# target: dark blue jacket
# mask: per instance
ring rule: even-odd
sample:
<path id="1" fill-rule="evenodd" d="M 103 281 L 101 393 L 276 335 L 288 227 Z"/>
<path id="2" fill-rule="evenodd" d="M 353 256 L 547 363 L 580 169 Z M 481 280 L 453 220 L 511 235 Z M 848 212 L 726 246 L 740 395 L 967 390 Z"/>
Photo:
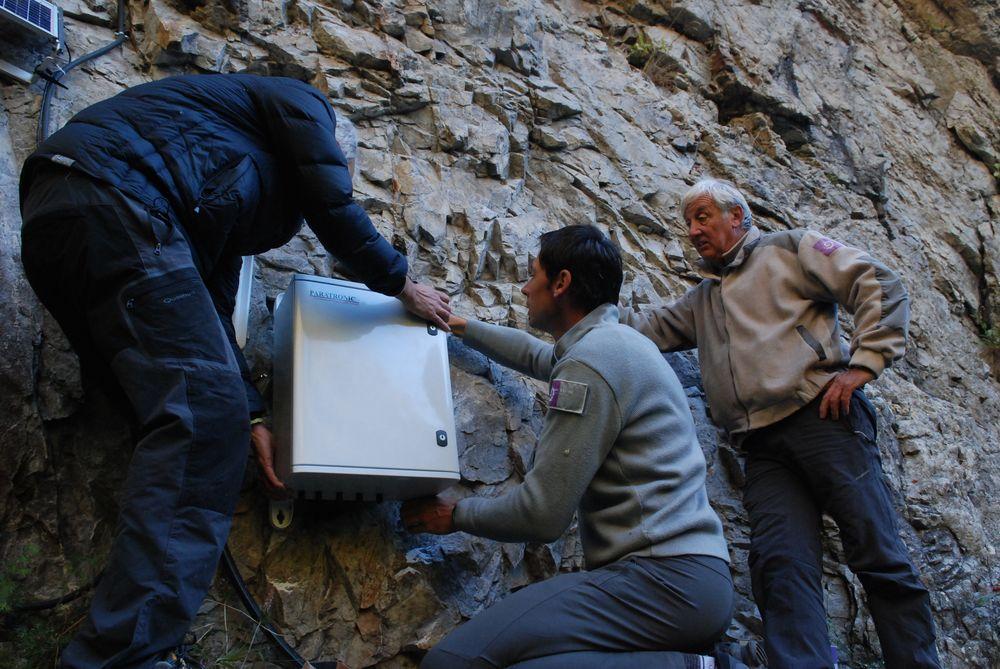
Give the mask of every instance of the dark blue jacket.
<path id="1" fill-rule="evenodd" d="M 297 80 L 240 74 L 177 76 L 137 86 L 83 110 L 42 144 L 25 162 L 20 183 L 22 203 L 39 168 L 53 159 L 120 189 L 167 222 L 180 225 L 229 331 L 240 257 L 282 246 L 299 230 L 303 216 L 326 249 L 342 261 L 353 274 L 372 289 L 387 294 L 398 294 L 405 282 L 408 262 L 376 230 L 364 210 L 353 199 L 347 161 L 335 140 L 335 115 L 321 92 Z M 261 408 L 256 393 L 248 390 L 252 411 Z"/>

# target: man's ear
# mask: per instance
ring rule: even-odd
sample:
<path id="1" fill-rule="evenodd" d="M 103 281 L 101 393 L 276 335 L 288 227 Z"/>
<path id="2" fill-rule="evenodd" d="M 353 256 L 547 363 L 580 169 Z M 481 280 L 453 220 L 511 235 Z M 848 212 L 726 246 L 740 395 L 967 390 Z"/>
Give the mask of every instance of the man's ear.
<path id="1" fill-rule="evenodd" d="M 562 269 L 551 283 L 554 298 L 557 298 L 563 295 L 567 292 L 572 281 L 572 276 L 570 271 L 566 269 Z"/>
<path id="2" fill-rule="evenodd" d="M 742 225 L 744 214 L 742 208 L 738 206 L 735 206 L 730 208 L 730 213 L 733 218 L 734 223 L 733 228 L 742 227 Z"/>

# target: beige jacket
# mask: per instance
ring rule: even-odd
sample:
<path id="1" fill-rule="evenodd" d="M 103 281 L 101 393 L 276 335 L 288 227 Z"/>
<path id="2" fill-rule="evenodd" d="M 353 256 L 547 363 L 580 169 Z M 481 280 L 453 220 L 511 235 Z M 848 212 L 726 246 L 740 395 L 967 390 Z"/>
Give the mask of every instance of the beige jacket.
<path id="1" fill-rule="evenodd" d="M 766 426 L 786 417 L 816 397 L 833 376 L 849 366 L 865 368 L 877 376 L 903 354 L 909 318 L 908 295 L 896 274 L 861 250 L 845 246 L 814 231 L 800 230 L 763 234 L 754 226 L 717 267 L 702 264 L 703 281 L 672 303 L 640 313 L 623 311 L 622 321 L 651 338 L 663 352 L 698 347 L 702 377 L 713 420 L 735 436 Z M 849 348 L 837 319 L 838 303 L 854 315 L 855 329 Z"/>

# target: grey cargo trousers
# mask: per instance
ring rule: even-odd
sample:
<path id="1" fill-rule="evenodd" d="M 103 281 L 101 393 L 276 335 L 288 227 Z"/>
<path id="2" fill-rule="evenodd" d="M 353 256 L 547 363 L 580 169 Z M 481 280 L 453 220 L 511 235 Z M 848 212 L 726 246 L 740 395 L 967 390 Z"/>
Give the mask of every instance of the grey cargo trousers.
<path id="1" fill-rule="evenodd" d="M 875 412 L 861 391 L 854 392 L 848 415 L 836 420 L 819 418 L 819 397 L 790 416 L 749 436 L 742 446 L 747 453 L 747 481 L 743 497 L 751 523 L 750 566 L 754 595 L 764 621 L 766 646 L 770 669 L 832 669 L 833 663 L 823 598 L 822 575 L 821 514 L 827 511 L 838 525 L 847 563 L 863 585 L 879 637 L 887 669 L 926 669 L 939 667 L 928 592 L 919 577 L 900 538 L 889 490 L 884 478 L 876 438 Z"/>
<path id="2" fill-rule="evenodd" d="M 424 659 L 420 669 L 497 669 L 505 667 L 520 669 L 634 669 L 638 667 L 685 669 L 692 665 L 693 654 L 708 652 L 730 624 L 735 595 L 728 565 L 717 557 L 687 555 L 667 558 L 630 557 L 591 571 L 562 574 L 519 590 L 479 614 L 447 636 Z"/>

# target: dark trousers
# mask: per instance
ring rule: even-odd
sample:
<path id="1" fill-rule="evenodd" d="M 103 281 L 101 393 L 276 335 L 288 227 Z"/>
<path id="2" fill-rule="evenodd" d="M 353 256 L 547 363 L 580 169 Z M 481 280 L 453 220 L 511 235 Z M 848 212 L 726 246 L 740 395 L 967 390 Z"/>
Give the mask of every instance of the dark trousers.
<path id="1" fill-rule="evenodd" d="M 686 653 L 708 652 L 730 623 L 733 606 L 733 586 L 727 563 L 719 558 L 689 555 L 670 558 L 628 558 L 591 571 L 562 574 L 513 593 L 455 630 L 430 651 L 421 664 L 421 669 L 497 669 L 503 667 L 522 669 L 633 669 L 637 667 L 661 667 L 665 669 L 686 669 Z"/>
<path id="2" fill-rule="evenodd" d="M 236 360 L 204 282 L 195 267 L 188 244 L 178 230 L 113 189 L 55 167 L 34 183 L 23 207 L 22 260 L 29 282 L 77 349 L 85 371 L 113 380 L 127 399 L 138 429 L 138 439 L 128 470 L 114 542 L 85 623 L 61 655 L 63 668 L 148 667 L 166 650 L 179 644 L 205 596 L 226 540 L 245 465 L 249 441 L 246 396 Z"/>
<path id="3" fill-rule="evenodd" d="M 789 417 L 752 434 L 743 444 L 747 454 L 747 481 L 743 497 L 751 522 L 750 568 L 755 599 L 763 616 L 769 667 L 803 669 L 833 667 L 821 583 L 821 512 L 830 514 L 838 526 L 848 565 L 861 581 L 877 630 L 887 668 L 939 667 L 928 595 L 900 538 L 876 443 L 875 412 L 861 391 L 854 393 L 849 414 L 836 421 L 819 419 L 819 398 Z"/>

